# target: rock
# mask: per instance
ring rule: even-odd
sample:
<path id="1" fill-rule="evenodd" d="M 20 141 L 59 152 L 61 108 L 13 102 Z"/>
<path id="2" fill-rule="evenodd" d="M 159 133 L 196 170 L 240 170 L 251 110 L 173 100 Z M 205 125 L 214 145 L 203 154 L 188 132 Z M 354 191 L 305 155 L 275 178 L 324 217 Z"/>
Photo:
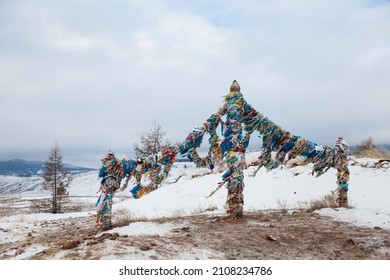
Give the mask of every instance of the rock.
<path id="1" fill-rule="evenodd" d="M 338 250 L 334 250 L 335 256 L 338 258 L 342 256 L 342 252 Z"/>
<path id="2" fill-rule="evenodd" d="M 98 237 L 94 240 L 98 243 L 99 243 L 103 242 L 106 238 L 106 236 L 102 235 Z"/>
<path id="3" fill-rule="evenodd" d="M 32 237 L 32 232 L 29 232 L 27 236 L 28 237 Z"/>
<path id="4" fill-rule="evenodd" d="M 103 233 L 103 234 L 96 238 L 95 241 L 101 243 L 99 242 L 103 242 L 105 239 L 116 240 L 119 235 L 118 233 Z"/>
<path id="5" fill-rule="evenodd" d="M 277 241 L 277 238 L 271 235 L 267 235 L 266 238 L 267 240 L 272 241 Z"/>
<path id="6" fill-rule="evenodd" d="M 19 249 L 15 252 L 15 256 L 16 256 L 20 255 L 24 253 L 24 250 L 23 249 Z"/>
<path id="7" fill-rule="evenodd" d="M 151 248 L 148 244 L 144 244 L 142 245 L 138 248 L 142 251 L 147 251 L 151 249 Z"/>
<path id="8" fill-rule="evenodd" d="M 118 236 L 119 238 L 119 235 L 112 234 L 109 239 L 112 240 L 116 240 Z"/>
<path id="9" fill-rule="evenodd" d="M 188 226 L 186 226 L 180 229 L 183 231 L 189 231 L 190 229 L 190 227 Z"/>
<path id="10" fill-rule="evenodd" d="M 353 239 L 349 239 L 345 242 L 345 246 L 349 246 L 350 245 L 355 246 L 355 241 Z"/>
<path id="11" fill-rule="evenodd" d="M 75 240 L 70 240 L 66 241 L 66 242 L 62 244 L 60 248 L 63 249 L 72 249 L 78 246 L 79 242 Z"/>

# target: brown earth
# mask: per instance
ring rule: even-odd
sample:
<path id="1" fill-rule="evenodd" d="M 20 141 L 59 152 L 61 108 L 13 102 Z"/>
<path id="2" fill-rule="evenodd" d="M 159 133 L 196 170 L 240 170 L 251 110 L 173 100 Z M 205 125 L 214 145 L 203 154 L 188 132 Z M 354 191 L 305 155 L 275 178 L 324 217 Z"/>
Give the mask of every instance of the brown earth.
<path id="1" fill-rule="evenodd" d="M 265 211 L 246 213 L 243 219 L 233 220 L 226 216 L 203 214 L 191 216 L 158 219 L 143 221 L 120 221 L 114 224 L 114 229 L 107 232 L 95 231 L 94 226 L 94 216 L 50 221 L 33 222 L 20 240 L 12 243 L 5 240 L 0 241 L 0 259 L 13 259 L 18 256 L 23 259 L 23 254 L 27 255 L 26 259 L 165 259 L 242 259 L 307 260 L 347 259 L 354 260 L 372 260 L 379 259 L 390 260 L 390 231 L 382 228 L 362 228 L 349 223 L 337 221 L 306 210 L 269 210 Z M 122 235 L 116 232 L 120 227 L 137 222 L 150 222 L 163 226 L 168 224 L 174 226 L 166 235 Z M 30 249 L 39 244 L 42 248 L 32 255 Z"/>

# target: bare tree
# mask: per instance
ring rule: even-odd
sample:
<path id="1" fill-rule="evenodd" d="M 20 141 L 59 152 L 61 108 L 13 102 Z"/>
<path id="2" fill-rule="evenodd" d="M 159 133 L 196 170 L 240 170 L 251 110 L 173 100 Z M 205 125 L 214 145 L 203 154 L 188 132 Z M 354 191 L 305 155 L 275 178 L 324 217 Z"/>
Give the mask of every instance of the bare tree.
<path id="1" fill-rule="evenodd" d="M 162 127 L 158 122 L 154 122 L 153 127 L 150 132 L 142 135 L 140 139 L 140 145 L 136 144 L 133 145 L 134 150 L 136 157 L 145 157 L 150 155 L 155 154 L 161 151 L 165 148 L 170 145 L 170 141 L 165 137 L 166 133 L 163 131 Z"/>
<path id="2" fill-rule="evenodd" d="M 368 137 L 368 138 L 361 141 L 360 145 L 358 145 L 356 146 L 356 150 L 355 154 L 360 155 L 367 151 L 368 151 L 374 148 L 375 147 L 374 142 L 372 137 Z"/>
<path id="3" fill-rule="evenodd" d="M 59 146 L 56 143 L 52 148 L 47 160 L 44 164 L 45 172 L 43 176 L 44 180 L 44 188 L 52 191 L 52 213 L 59 213 L 62 211 L 61 204 L 63 196 L 68 195 L 68 187 L 72 180 L 72 176 L 68 171 L 64 169 L 62 161 L 63 157 Z"/>

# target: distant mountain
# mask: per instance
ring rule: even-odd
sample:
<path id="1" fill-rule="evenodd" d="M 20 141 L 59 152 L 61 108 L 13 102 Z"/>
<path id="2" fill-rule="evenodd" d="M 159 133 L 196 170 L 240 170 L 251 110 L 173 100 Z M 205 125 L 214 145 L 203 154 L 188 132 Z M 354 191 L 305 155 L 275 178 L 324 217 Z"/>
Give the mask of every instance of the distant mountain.
<path id="1" fill-rule="evenodd" d="M 44 161 L 28 161 L 20 159 L 11 159 L 13 160 L 0 161 L 0 175 L 11 176 L 17 176 L 24 177 L 44 175 L 43 174 L 45 170 L 43 164 L 44 166 Z M 87 172 L 95 169 L 76 166 L 68 164 L 64 164 L 64 168 L 68 170 L 72 173 L 78 173 Z"/>

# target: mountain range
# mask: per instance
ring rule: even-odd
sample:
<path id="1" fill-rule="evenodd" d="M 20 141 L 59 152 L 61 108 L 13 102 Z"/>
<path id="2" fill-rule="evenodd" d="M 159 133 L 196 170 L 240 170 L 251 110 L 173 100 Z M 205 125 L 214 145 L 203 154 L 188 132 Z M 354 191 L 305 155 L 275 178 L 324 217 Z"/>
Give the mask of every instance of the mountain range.
<path id="1" fill-rule="evenodd" d="M 17 176 L 21 177 L 38 176 L 43 175 L 45 170 L 43 161 L 28 161 L 21 159 L 11 159 L 13 160 L 0 161 L 0 175 L 9 176 Z M 73 174 L 77 173 L 87 172 L 95 169 L 83 167 L 76 166 L 64 163 L 63 167 Z"/>

